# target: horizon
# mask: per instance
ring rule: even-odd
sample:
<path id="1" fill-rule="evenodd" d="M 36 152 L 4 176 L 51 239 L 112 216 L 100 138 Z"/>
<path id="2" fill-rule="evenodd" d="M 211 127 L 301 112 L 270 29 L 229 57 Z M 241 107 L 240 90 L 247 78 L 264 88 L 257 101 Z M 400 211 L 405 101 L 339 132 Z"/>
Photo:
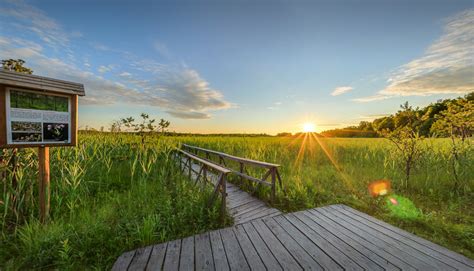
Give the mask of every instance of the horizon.
<path id="1" fill-rule="evenodd" d="M 413 106 L 423 107 L 440 99 L 456 98 L 474 91 L 474 6 L 471 1 L 402 2 L 315 2 L 231 2 L 225 4 L 211 1 L 193 2 L 184 1 L 155 3 L 144 1 L 137 4 L 124 1 L 112 5 L 107 2 L 9 1 L 0 0 L 0 58 L 22 58 L 35 74 L 85 84 L 86 96 L 79 99 L 79 127 L 108 128 L 113 120 L 146 113 L 152 118 L 171 120 L 170 131 L 200 134 L 276 134 L 280 132 L 301 133 L 304 124 L 312 123 L 316 132 L 350 126 L 394 113 L 406 100 Z"/>

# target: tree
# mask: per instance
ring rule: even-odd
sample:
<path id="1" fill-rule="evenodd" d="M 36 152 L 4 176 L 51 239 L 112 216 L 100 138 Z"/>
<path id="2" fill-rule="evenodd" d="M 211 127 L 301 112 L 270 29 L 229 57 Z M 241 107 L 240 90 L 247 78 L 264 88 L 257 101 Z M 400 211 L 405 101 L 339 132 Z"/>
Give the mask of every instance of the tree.
<path id="1" fill-rule="evenodd" d="M 405 188 L 408 188 L 409 184 L 409 180 L 414 168 L 418 162 L 422 154 L 422 150 L 421 143 L 424 138 L 418 134 L 419 122 L 417 122 L 417 110 L 414 110 L 407 102 L 401 106 L 401 110 L 396 114 L 395 119 L 396 127 L 393 131 L 386 129 L 379 132 L 394 144 L 398 154 L 401 159 L 401 165 L 404 170 L 405 177 L 404 184 Z"/>
<path id="2" fill-rule="evenodd" d="M 465 144 L 465 139 L 473 135 L 474 129 L 474 100 L 469 100 L 469 95 L 466 95 L 466 98 L 450 102 L 447 106 L 447 109 L 436 115 L 436 120 L 430 129 L 436 134 L 447 135 L 451 138 L 451 150 L 449 158 L 450 166 L 452 172 L 455 179 L 454 188 L 457 192 L 460 186 L 459 185 L 460 181 L 459 170 L 458 170 L 466 159 L 465 158 L 469 144 Z"/>
<path id="3" fill-rule="evenodd" d="M 21 59 L 9 59 L 5 60 L 2 60 L 2 66 L 4 70 L 12 71 L 29 74 L 33 74 L 33 70 L 29 68 L 23 66 L 24 63 L 25 65 L 25 61 Z"/>
<path id="4" fill-rule="evenodd" d="M 167 126 L 168 128 L 170 124 L 170 122 L 163 119 L 161 119 L 159 124 L 158 125 L 159 129 L 160 129 L 162 134 L 164 134 L 166 130 Z"/>

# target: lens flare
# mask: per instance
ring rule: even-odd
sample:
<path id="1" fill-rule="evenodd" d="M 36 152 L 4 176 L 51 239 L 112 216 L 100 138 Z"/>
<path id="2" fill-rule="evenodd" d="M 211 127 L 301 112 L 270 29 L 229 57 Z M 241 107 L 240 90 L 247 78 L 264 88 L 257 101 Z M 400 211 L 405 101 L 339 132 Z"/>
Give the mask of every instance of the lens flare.
<path id="1" fill-rule="evenodd" d="M 380 180 L 370 183 L 368 188 L 371 195 L 374 197 L 380 196 L 387 195 L 390 190 L 390 181 L 388 180 Z"/>

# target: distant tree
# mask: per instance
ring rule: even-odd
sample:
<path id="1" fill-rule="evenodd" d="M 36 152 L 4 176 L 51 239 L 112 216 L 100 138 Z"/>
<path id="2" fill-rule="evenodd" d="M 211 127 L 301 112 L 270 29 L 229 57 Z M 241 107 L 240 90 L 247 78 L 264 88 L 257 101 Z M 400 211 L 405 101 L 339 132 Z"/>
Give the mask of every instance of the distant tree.
<path id="1" fill-rule="evenodd" d="M 161 130 L 161 132 L 163 135 L 166 131 L 166 128 L 168 128 L 170 124 L 170 122 L 163 119 L 160 119 L 160 121 L 158 125 L 159 130 Z"/>
<path id="2" fill-rule="evenodd" d="M 401 106 L 401 109 L 395 118 L 400 117 L 396 121 L 398 124 L 393 131 L 386 129 L 379 132 L 394 144 L 401 162 L 401 165 L 404 170 L 405 177 L 404 182 L 404 187 L 408 189 L 410 177 L 415 167 L 419 161 L 423 151 L 421 144 L 423 137 L 419 135 L 418 130 L 417 113 L 407 102 Z"/>
<path id="3" fill-rule="evenodd" d="M 149 115 L 145 113 L 141 113 L 140 117 L 143 120 L 139 123 L 135 123 L 135 119 L 132 117 L 123 118 L 119 121 L 121 126 L 122 125 L 134 131 L 139 133 L 142 137 L 142 143 L 144 143 L 146 134 L 152 133 L 156 129 L 162 133 L 164 133 L 169 126 L 171 122 L 161 119 L 157 127 L 154 123 L 157 121 L 154 119 L 150 119 Z M 120 127 L 117 122 L 114 127 Z"/>
<path id="4" fill-rule="evenodd" d="M 22 65 L 26 64 L 25 63 L 25 61 L 21 59 L 5 59 L 7 60 L 2 60 L 2 66 L 4 70 L 12 71 L 29 74 L 33 74 L 33 70 Z"/>
<path id="5" fill-rule="evenodd" d="M 463 141 L 468 137 L 470 137 L 474 131 L 474 100 L 468 100 L 466 95 L 466 99 L 462 99 L 454 101 L 448 103 L 447 109 L 441 112 L 435 116 L 436 120 L 431 127 L 431 131 L 434 133 L 452 137 L 450 138 L 459 137 Z"/>
<path id="6" fill-rule="evenodd" d="M 448 160 L 450 163 L 450 169 L 452 172 L 455 179 L 454 188 L 457 192 L 460 188 L 459 183 L 460 183 L 459 168 L 463 165 L 465 160 L 470 160 L 465 157 L 468 152 L 467 149 L 471 144 L 465 144 L 465 139 L 473 135 L 474 129 L 474 100 L 469 100 L 469 95 L 466 95 L 466 98 L 454 101 L 448 103 L 447 110 L 442 111 L 439 115 L 436 115 L 436 120 L 430 129 L 436 134 L 448 135 L 451 139 L 451 152 Z"/>
<path id="7" fill-rule="evenodd" d="M 123 124 L 121 120 L 116 120 L 111 123 L 110 132 L 121 132 L 121 128 L 122 124 Z"/>
<path id="8" fill-rule="evenodd" d="M 280 137 L 287 137 L 292 136 L 292 133 L 288 132 L 280 132 L 282 133 L 278 133 L 277 136 Z"/>

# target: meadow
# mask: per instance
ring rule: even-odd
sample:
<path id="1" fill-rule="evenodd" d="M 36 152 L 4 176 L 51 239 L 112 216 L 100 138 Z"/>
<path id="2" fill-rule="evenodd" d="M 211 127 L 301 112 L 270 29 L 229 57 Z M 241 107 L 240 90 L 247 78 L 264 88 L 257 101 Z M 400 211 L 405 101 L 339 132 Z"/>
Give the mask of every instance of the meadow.
<path id="1" fill-rule="evenodd" d="M 20 150 L 17 182 L 12 184 L 11 173 L 3 181 L 0 199 L 1 230 L 0 243 L 0 267 L 7 269 L 21 269 L 36 268 L 55 269 L 108 268 L 122 252 L 149 244 L 158 243 L 221 227 L 218 217 L 218 202 L 209 210 L 205 204 L 210 192 L 194 186 L 179 171 L 171 156 L 172 150 L 182 142 L 235 155 L 279 164 L 284 189 L 277 189 L 276 207 L 288 212 L 336 203 L 343 203 L 470 257 L 474 259 L 474 212 L 472 207 L 474 187 L 474 143 L 467 139 L 457 164 L 458 181 L 454 181 L 451 169 L 452 156 L 449 139 L 424 139 L 423 151 L 408 183 L 403 183 L 404 174 L 395 147 L 386 139 L 361 139 L 321 138 L 313 136 L 287 137 L 255 137 L 147 136 L 143 145 L 141 136 L 127 133 L 80 133 L 79 144 L 76 148 L 51 148 L 51 219 L 45 226 L 37 220 L 36 154 L 34 149 Z M 387 203 L 387 196 L 373 198 L 368 191 L 368 184 L 379 179 L 390 180 L 392 187 L 392 194 L 402 202 L 408 201 L 411 213 L 395 213 Z M 269 192 L 262 187 L 256 190 L 257 196 L 269 201 Z M 249 174 L 259 175 L 258 170 L 249 168 Z M 243 184 L 244 189 L 252 189 L 248 184 Z M 239 178 L 230 178 L 234 182 L 239 182 Z"/>

